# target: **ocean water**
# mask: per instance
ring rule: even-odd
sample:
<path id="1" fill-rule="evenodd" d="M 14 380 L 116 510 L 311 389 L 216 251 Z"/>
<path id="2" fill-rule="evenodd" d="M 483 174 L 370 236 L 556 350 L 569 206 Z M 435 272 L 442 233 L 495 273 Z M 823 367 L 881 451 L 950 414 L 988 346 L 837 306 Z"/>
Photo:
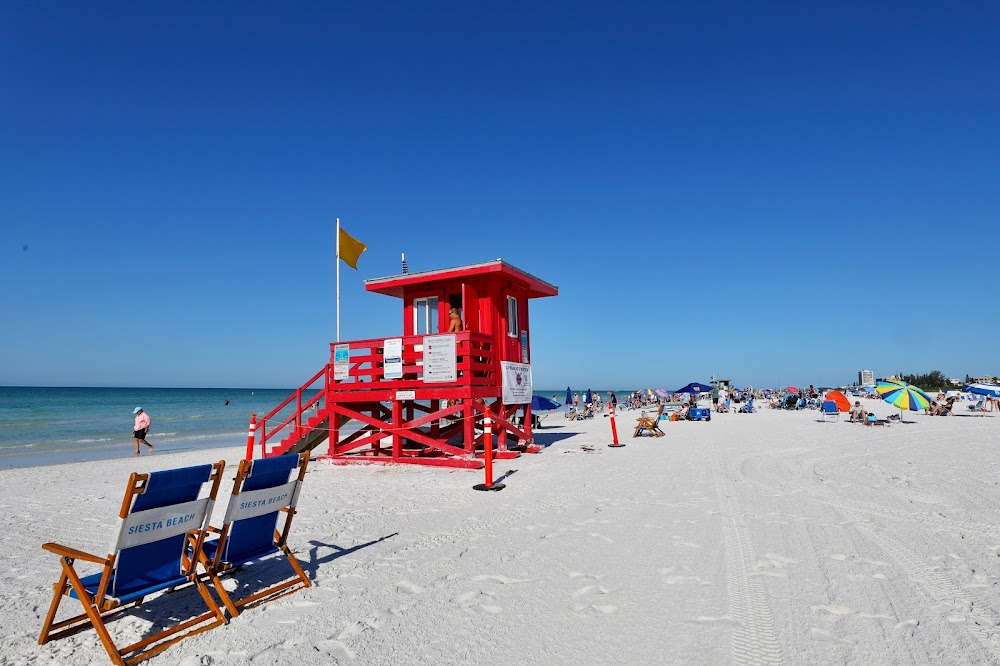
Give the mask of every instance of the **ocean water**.
<path id="1" fill-rule="evenodd" d="M 134 407 L 141 406 L 151 417 L 150 431 L 146 439 L 160 452 L 245 445 L 250 415 L 256 413 L 261 416 L 269 412 L 293 392 L 287 389 L 91 388 L 0 387 L 0 468 L 19 467 L 130 456 L 135 451 L 132 436 Z"/>
<path id="2" fill-rule="evenodd" d="M 0 387 L 0 469 L 124 457 L 134 453 L 132 434 L 135 407 L 140 405 L 151 418 L 151 427 L 146 439 L 154 446 L 156 452 L 169 452 L 245 445 L 250 415 L 255 413 L 260 417 L 268 413 L 293 393 L 293 389 L 264 389 L 106 388 Z M 565 402 L 565 389 L 536 390 L 535 394 Z M 290 406 L 281 413 L 282 418 L 291 414 Z M 578 391 L 582 402 L 586 389 Z M 622 398 L 628 391 L 615 391 Z M 606 398 L 605 388 L 599 392 Z M 148 454 L 142 445 L 142 455 Z"/>

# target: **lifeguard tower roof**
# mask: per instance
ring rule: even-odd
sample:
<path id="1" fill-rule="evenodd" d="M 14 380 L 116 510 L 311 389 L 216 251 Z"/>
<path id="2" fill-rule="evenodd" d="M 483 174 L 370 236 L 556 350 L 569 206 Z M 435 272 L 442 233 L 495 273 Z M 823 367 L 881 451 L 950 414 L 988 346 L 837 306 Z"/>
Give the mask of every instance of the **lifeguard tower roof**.
<path id="1" fill-rule="evenodd" d="M 365 290 L 395 297 L 404 298 L 404 288 L 415 285 L 424 285 L 431 282 L 446 281 L 482 275 L 501 274 L 526 289 L 528 298 L 548 297 L 558 295 L 558 287 L 536 277 L 498 258 L 494 260 L 476 264 L 370 279 L 364 280 Z"/>

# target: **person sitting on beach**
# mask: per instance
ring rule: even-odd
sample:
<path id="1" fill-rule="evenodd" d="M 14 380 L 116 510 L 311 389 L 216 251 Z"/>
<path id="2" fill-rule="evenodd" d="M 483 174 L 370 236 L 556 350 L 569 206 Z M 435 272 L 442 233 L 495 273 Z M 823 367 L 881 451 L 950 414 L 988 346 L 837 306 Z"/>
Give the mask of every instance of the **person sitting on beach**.
<path id="1" fill-rule="evenodd" d="M 854 407 L 849 413 L 852 422 L 860 422 L 864 423 L 866 420 L 867 414 L 861 405 L 860 401 L 855 400 Z"/>
<path id="2" fill-rule="evenodd" d="M 946 402 L 940 403 L 934 400 L 931 405 L 930 415 L 939 416 L 951 415 L 951 402 Z"/>
<path id="3" fill-rule="evenodd" d="M 888 422 L 880 420 L 873 414 L 867 414 L 864 422 L 866 426 L 888 426 Z"/>

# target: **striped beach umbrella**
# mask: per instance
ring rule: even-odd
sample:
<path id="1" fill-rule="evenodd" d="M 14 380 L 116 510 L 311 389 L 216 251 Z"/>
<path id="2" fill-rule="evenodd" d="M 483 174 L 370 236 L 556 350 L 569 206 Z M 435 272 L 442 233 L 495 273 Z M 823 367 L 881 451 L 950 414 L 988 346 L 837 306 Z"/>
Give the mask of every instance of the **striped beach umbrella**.
<path id="1" fill-rule="evenodd" d="M 1000 397 L 1000 386 L 983 384 L 970 384 L 962 387 L 961 391 L 965 392 L 985 396 Z"/>
<path id="2" fill-rule="evenodd" d="M 882 399 L 901 410 L 901 421 L 903 410 L 917 411 L 929 408 L 931 399 L 924 391 L 905 382 L 893 380 L 884 380 L 877 382 L 875 389 Z"/>

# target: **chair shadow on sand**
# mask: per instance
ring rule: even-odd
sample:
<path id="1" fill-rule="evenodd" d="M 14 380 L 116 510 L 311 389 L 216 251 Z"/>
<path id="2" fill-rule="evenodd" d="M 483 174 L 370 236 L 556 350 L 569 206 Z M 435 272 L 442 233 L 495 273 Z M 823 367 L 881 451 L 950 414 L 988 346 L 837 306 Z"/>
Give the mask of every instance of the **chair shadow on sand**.
<path id="1" fill-rule="evenodd" d="M 398 531 L 394 533 L 348 548 L 313 540 L 309 542 L 312 546 L 309 550 L 309 559 L 304 562 L 300 560 L 303 568 L 310 580 L 315 580 L 316 574 L 320 565 L 329 563 L 339 558 L 356 552 L 392 538 L 398 536 Z M 333 552 L 321 557 L 317 555 L 320 548 L 331 549 Z"/>
<path id="2" fill-rule="evenodd" d="M 143 634 L 152 634 L 164 628 L 176 624 L 176 617 L 193 617 L 204 610 L 200 598 L 189 585 L 183 588 L 165 593 L 176 597 L 169 605 L 159 604 L 142 605 L 129 610 L 122 616 L 129 616 L 150 623 L 150 627 L 144 630 Z M 225 580 L 238 580 L 237 594 L 250 594 L 259 589 L 265 589 L 290 578 L 287 562 L 280 558 L 271 558 L 243 568 L 237 578 L 227 576 Z M 397 532 L 348 548 L 313 540 L 310 544 L 308 559 L 300 558 L 300 563 L 310 580 L 315 580 L 319 566 L 397 536 Z M 321 548 L 334 551 L 322 556 L 317 555 Z"/>

